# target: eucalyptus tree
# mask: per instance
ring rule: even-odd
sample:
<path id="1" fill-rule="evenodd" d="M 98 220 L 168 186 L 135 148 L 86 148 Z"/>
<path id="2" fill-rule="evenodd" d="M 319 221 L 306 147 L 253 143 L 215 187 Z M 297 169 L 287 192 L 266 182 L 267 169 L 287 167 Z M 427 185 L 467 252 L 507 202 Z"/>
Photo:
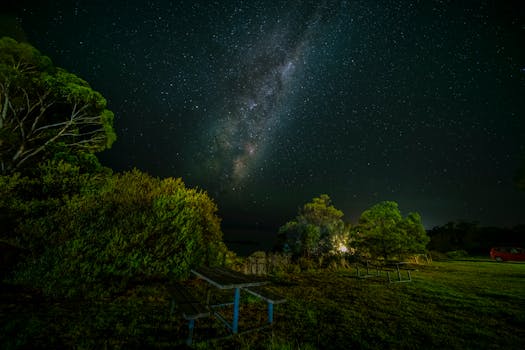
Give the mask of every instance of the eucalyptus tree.
<path id="1" fill-rule="evenodd" d="M 86 81 L 61 68 L 55 67 L 49 58 L 27 43 L 20 43 L 8 37 L 0 38 L 0 174 L 11 174 L 30 164 L 36 164 L 58 152 L 82 152 L 93 153 L 109 148 L 116 138 L 113 128 L 113 113 L 106 108 L 107 104 L 106 99 L 98 92 L 92 89 Z"/>

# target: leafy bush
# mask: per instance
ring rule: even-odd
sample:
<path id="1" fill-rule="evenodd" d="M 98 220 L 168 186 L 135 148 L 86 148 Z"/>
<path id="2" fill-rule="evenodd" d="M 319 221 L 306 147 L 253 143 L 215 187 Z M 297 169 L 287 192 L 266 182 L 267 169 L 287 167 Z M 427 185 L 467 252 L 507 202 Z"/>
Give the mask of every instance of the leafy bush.
<path id="1" fill-rule="evenodd" d="M 0 175 L 0 202 L 1 224 L 0 237 L 5 241 L 30 250 L 33 256 L 40 255 L 49 245 L 55 245 L 64 238 L 57 237 L 56 223 L 51 217 L 74 196 L 87 192 L 96 192 L 111 175 L 111 170 L 101 166 L 94 155 L 86 154 L 71 154 L 66 162 L 59 156 L 54 160 L 44 162 L 34 169 L 31 175 L 22 176 L 18 173 L 11 175 Z"/>
<path id="2" fill-rule="evenodd" d="M 32 220 L 31 225 L 39 241 L 45 243 L 45 249 L 42 255 L 24 265 L 16 274 L 15 281 L 32 284 L 43 289 L 46 294 L 73 296 L 103 296 L 123 291 L 132 283 L 150 278 L 182 278 L 188 276 L 190 267 L 202 264 L 216 264 L 223 261 L 226 249 L 223 243 L 219 219 L 216 215 L 217 207 L 204 191 L 186 188 L 181 179 L 168 178 L 161 180 L 135 170 L 124 174 L 109 175 L 102 179 L 93 179 L 82 187 L 79 193 L 68 198 L 52 214 Z M 20 225 L 26 236 L 30 234 L 28 225 Z M 40 237 L 49 237 L 46 242 Z"/>

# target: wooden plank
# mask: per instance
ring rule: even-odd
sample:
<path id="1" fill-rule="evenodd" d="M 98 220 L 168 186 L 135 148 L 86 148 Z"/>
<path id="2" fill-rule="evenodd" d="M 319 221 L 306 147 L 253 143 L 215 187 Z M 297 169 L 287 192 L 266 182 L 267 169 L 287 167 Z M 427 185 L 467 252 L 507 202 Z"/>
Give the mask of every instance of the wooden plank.
<path id="1" fill-rule="evenodd" d="M 270 303 L 275 304 L 285 303 L 286 299 L 283 297 L 278 295 L 272 291 L 266 288 L 256 287 L 252 287 L 248 288 L 244 288 L 242 289 Z"/>
<path id="2" fill-rule="evenodd" d="M 256 277 L 243 274 L 229 269 L 217 267 L 213 268 L 205 267 L 199 267 L 191 270 L 192 273 L 220 289 L 225 289 L 238 288 L 263 285 L 268 283 L 268 282 Z"/>
<path id="3" fill-rule="evenodd" d="M 211 316 L 210 315 L 210 311 L 203 305 L 199 301 L 196 295 L 190 290 L 185 286 L 177 282 L 174 286 L 167 288 L 170 294 L 173 302 L 177 305 L 177 309 L 181 312 L 183 317 L 188 320 Z"/>
<path id="4" fill-rule="evenodd" d="M 210 316 L 210 312 L 206 307 L 199 303 L 192 303 L 190 304 L 179 304 L 179 309 L 182 313 L 182 316 L 187 320 L 196 319 Z"/>

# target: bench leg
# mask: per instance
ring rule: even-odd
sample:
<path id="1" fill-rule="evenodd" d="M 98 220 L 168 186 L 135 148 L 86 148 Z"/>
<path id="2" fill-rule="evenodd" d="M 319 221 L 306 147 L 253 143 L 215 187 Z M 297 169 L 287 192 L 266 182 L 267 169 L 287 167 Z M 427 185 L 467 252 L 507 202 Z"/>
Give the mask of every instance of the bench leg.
<path id="1" fill-rule="evenodd" d="M 189 347 L 192 343 L 193 334 L 195 321 L 194 319 L 190 319 L 188 324 L 189 328 L 189 334 L 186 342 Z"/>
<path id="2" fill-rule="evenodd" d="M 232 331 L 234 334 L 238 333 L 238 322 L 239 314 L 240 294 L 240 288 L 236 288 L 235 290 L 234 303 L 233 316 Z"/>
<path id="3" fill-rule="evenodd" d="M 268 303 L 268 323 L 271 324 L 273 323 L 273 303 Z"/>

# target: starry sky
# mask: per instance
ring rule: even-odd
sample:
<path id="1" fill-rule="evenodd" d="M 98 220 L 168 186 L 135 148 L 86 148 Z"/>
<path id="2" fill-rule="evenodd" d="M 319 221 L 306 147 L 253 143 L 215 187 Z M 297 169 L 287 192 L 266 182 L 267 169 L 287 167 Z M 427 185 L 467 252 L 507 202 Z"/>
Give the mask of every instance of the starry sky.
<path id="1" fill-rule="evenodd" d="M 478 221 L 483 225 L 509 226 L 525 222 L 525 192 L 517 190 L 512 180 L 525 160 L 525 7 L 522 1 L 375 1 L 371 0 L 325 1 L 261 1 L 77 0 L 36 1 L 22 0 L 4 2 L 0 18 L 18 38 L 25 38 L 59 65 L 81 76 L 105 96 L 114 115 L 118 139 L 112 149 L 99 155 L 103 163 L 117 171 L 138 168 L 158 177 L 182 177 L 186 184 L 205 189 L 218 205 L 226 227 L 276 228 L 295 216 L 298 207 L 322 193 L 330 195 L 335 206 L 344 212 L 346 220 L 355 223 L 362 211 L 381 200 L 397 201 L 402 212 L 419 211 L 427 229 L 454 220 Z"/>

